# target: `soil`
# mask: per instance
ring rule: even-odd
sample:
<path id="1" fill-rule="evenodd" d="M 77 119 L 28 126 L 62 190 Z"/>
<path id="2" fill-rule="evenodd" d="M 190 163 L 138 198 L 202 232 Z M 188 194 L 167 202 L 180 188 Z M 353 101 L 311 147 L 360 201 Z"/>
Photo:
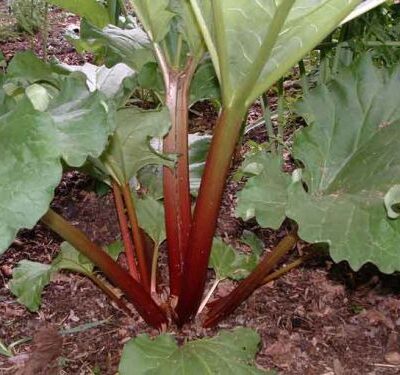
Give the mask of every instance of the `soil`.
<path id="1" fill-rule="evenodd" d="M 179 340 L 215 335 L 219 329 L 228 329 L 240 326 L 254 328 L 262 338 L 256 362 L 259 367 L 276 369 L 279 374 L 300 375 L 400 374 L 399 350 L 400 318 L 400 277 L 380 274 L 373 266 L 366 266 L 356 274 L 344 263 L 335 265 L 328 256 L 318 256 L 301 267 L 259 289 L 238 310 L 215 329 L 204 330 L 197 322 L 186 326 L 180 331 L 172 327 Z M 140 333 L 157 334 L 135 313 L 128 316 L 118 308 L 86 278 L 73 273 L 65 272 L 58 274 L 44 291 L 40 311 L 29 313 L 11 294 L 7 285 L 14 267 L 22 259 L 50 263 L 58 251 L 61 239 L 39 223 L 34 229 L 21 231 L 9 250 L 0 259 L 0 341 L 7 346 L 15 344 L 11 360 L 0 355 L 0 374 L 116 374 L 123 344 Z M 67 172 L 57 190 L 53 208 L 87 233 L 92 239 L 101 244 L 112 242 L 119 233 L 111 194 L 99 196 L 94 192 L 94 181 L 78 172 Z M 236 243 L 243 230 L 252 230 L 263 239 L 266 249 L 270 248 L 284 236 L 286 226 L 277 231 L 261 228 L 253 221 L 244 223 L 234 216 L 235 195 L 241 184 L 230 179 L 227 186 L 218 223 L 218 234 L 231 243 Z M 77 18 L 53 9 L 50 16 L 51 30 L 49 41 L 49 53 L 66 63 L 82 63 L 91 56 L 79 56 L 62 36 L 66 25 L 79 22 Z M 192 114 L 192 132 L 211 132 L 217 111 L 206 102 L 196 105 Z M 9 60 L 16 51 L 30 48 L 24 35 L 5 41 L 0 41 L 0 49 Z M 260 126 L 245 137 L 260 142 L 267 138 L 266 130 Z M 226 281 L 216 290 L 215 297 L 226 295 L 234 286 L 234 282 Z M 254 106 L 249 115 L 249 121 L 254 122 L 260 115 L 259 107 Z M 7 18 L 5 2 L 0 0 L 0 18 Z M 247 146 L 243 145 L 238 154 L 242 156 Z M 35 53 L 42 54 L 38 46 Z M 96 322 L 91 327 L 84 324 Z M 67 331 L 75 327 L 78 331 Z"/>

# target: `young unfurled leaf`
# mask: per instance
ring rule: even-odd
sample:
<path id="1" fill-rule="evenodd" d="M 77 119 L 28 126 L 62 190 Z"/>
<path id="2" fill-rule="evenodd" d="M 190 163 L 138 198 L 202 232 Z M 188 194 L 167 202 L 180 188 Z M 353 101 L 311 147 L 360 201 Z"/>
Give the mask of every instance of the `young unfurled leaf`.
<path id="1" fill-rule="evenodd" d="M 206 338 L 189 342 L 179 347 L 172 335 L 164 334 L 152 339 L 145 335 L 141 335 L 125 344 L 119 368 L 120 375 L 130 375 L 134 369 L 136 375 L 153 374 L 173 375 L 178 374 L 193 374 L 204 375 L 208 374 L 231 375 L 258 374 L 264 374 L 269 373 L 254 367 L 254 357 L 258 350 L 260 339 L 257 333 L 250 329 L 244 328 L 240 328 L 230 331 L 223 331 L 217 336 L 213 338 Z"/>
<path id="2" fill-rule="evenodd" d="M 257 265 L 259 257 L 256 253 L 246 254 L 238 252 L 231 246 L 225 243 L 219 238 L 214 238 L 209 264 L 211 268 L 213 268 L 216 274 L 216 280 L 222 280 L 228 278 L 239 280 L 245 278 Z"/>
<path id="3" fill-rule="evenodd" d="M 389 218 L 394 219 L 396 219 L 400 217 L 400 185 L 393 185 L 389 190 L 385 196 L 384 200 L 387 212 Z"/>
<path id="4" fill-rule="evenodd" d="M 149 236 L 154 242 L 156 246 L 160 245 L 164 241 L 166 237 L 165 229 L 164 208 L 163 204 L 159 201 L 150 196 L 145 196 L 147 197 L 135 199 L 136 208 L 139 221 L 141 227 Z"/>
<path id="5" fill-rule="evenodd" d="M 202 63 L 201 63 L 196 71 L 190 86 L 190 104 L 192 105 L 198 101 L 207 100 L 216 100 L 220 101 L 220 89 L 217 76 L 216 76 L 214 68 L 211 61 L 208 59 Z"/>
<path id="6" fill-rule="evenodd" d="M 19 262 L 17 266 L 13 271 L 13 277 L 9 284 L 10 291 L 16 296 L 18 297 L 18 301 L 25 306 L 31 311 L 37 311 L 41 302 L 41 296 L 44 288 L 49 282 L 54 271 L 50 265 L 24 260 Z"/>
<path id="7" fill-rule="evenodd" d="M 245 230 L 242 235 L 240 241 L 245 244 L 249 246 L 253 253 L 258 256 L 261 256 L 264 250 L 264 244 L 262 240 L 254 233 L 250 231 Z"/>
<path id="8" fill-rule="evenodd" d="M 66 242 L 61 244 L 60 251 L 58 255 L 54 260 L 52 264 L 53 271 L 59 271 L 64 269 L 80 273 L 86 275 L 93 273 L 94 266 L 89 259 L 79 253 L 73 246 Z"/>

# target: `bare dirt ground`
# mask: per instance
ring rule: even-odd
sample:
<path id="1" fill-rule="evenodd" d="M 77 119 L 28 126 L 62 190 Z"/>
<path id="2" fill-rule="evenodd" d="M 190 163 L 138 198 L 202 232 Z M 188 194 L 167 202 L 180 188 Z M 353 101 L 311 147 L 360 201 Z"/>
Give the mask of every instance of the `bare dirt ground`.
<path id="1" fill-rule="evenodd" d="M 218 328 L 228 329 L 239 326 L 251 327 L 261 335 L 262 341 L 257 358 L 257 366 L 276 369 L 280 374 L 297 375 L 349 375 L 400 374 L 400 358 L 398 336 L 400 332 L 400 277 L 380 274 L 373 266 L 367 266 L 355 274 L 344 264 L 335 265 L 328 257 L 321 256 L 312 260 L 278 280 L 261 288 L 229 318 L 221 323 Z M 39 223 L 33 230 L 22 230 L 17 239 L 6 253 L 0 257 L 0 341 L 8 346 L 22 339 L 14 348 L 14 357 L 10 360 L 0 355 L 0 374 L 115 374 L 123 345 L 126 341 L 140 333 L 158 334 L 150 329 L 136 313 L 129 317 L 118 309 L 86 278 L 69 272 L 59 274 L 44 291 L 41 309 L 36 313 L 30 313 L 12 297 L 7 285 L 14 267 L 22 258 L 49 263 L 59 250 L 60 239 Z M 53 207 L 99 243 L 109 243 L 117 237 L 118 229 L 112 198 L 109 194 L 99 198 L 93 191 L 93 181 L 78 172 L 68 172 L 57 190 Z M 218 233 L 234 244 L 244 229 L 255 231 L 263 240 L 266 248 L 272 247 L 284 234 L 286 228 L 276 231 L 259 228 L 255 222 L 244 223 L 233 216 L 235 193 L 241 185 L 231 180 L 227 186 L 218 226 Z M 67 63 L 83 63 L 88 56 L 80 57 L 63 38 L 63 31 L 66 25 L 79 22 L 77 17 L 52 10 L 48 53 Z M 215 116 L 211 107 L 204 104 L 195 109 L 202 114 L 192 118 L 192 131 L 211 131 Z M 1 50 L 8 60 L 18 51 L 30 48 L 26 36 L 22 35 L 0 42 Z M 172 328 L 180 340 L 214 335 L 218 329 L 206 330 L 195 322 L 179 332 Z M 247 136 L 259 142 L 266 139 L 264 128 L 258 128 Z M 232 289 L 233 283 L 228 281 L 221 284 L 215 296 L 222 296 Z M 10 21 L 4 2 L 0 1 L 0 22 Z M 252 121 L 260 115 L 255 106 L 248 118 Z M 35 53 L 41 54 L 40 43 L 36 43 Z M 78 332 L 68 330 L 79 326 Z M 88 323 L 97 323 L 90 326 L 81 326 Z"/>

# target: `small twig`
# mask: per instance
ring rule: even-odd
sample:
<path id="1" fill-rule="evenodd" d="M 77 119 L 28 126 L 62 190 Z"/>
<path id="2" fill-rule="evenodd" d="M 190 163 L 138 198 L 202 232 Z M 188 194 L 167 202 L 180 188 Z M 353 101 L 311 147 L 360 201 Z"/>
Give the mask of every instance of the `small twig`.
<path id="1" fill-rule="evenodd" d="M 112 186 L 114 198 L 114 201 L 117 213 L 122 238 L 124 245 L 125 253 L 127 258 L 129 270 L 132 277 L 136 280 L 140 279 L 135 260 L 135 250 L 133 246 L 128 224 L 125 212 L 124 204 L 120 188 L 117 183 L 113 181 Z"/>
<path id="2" fill-rule="evenodd" d="M 157 291 L 157 280 L 156 282 L 157 276 L 157 266 L 159 251 L 159 244 L 156 244 L 154 248 L 153 256 L 152 260 L 151 277 L 151 285 L 150 290 L 152 295 L 156 293 Z"/>
<path id="3" fill-rule="evenodd" d="M 207 304 L 218 285 L 222 280 L 223 279 L 216 279 L 212 285 L 209 291 L 204 299 L 200 305 L 196 315 L 199 315 L 203 310 Z"/>
<path id="4" fill-rule="evenodd" d="M 129 221 L 131 228 L 132 235 L 138 261 L 138 265 L 140 273 L 140 278 L 143 285 L 146 291 L 150 291 L 150 277 L 147 263 L 146 259 L 145 250 L 144 240 L 139 224 L 136 212 L 135 206 L 129 184 L 129 182 L 121 187 L 123 197 L 127 211 Z"/>

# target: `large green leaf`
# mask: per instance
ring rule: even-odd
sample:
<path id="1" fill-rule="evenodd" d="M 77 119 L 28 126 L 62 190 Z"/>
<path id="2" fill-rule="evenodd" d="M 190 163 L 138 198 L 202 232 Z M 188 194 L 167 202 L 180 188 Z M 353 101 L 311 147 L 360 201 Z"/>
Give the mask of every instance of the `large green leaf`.
<path id="1" fill-rule="evenodd" d="M 99 157 L 108 144 L 108 139 L 115 127 L 115 121 L 113 117 L 113 109 L 107 104 L 103 95 L 97 91 L 92 93 L 88 89 L 84 80 L 80 77 L 74 77 L 72 76 L 67 78 L 62 82 L 58 96 L 50 103 L 48 110 L 52 117 L 58 131 L 58 148 L 64 160 L 71 166 L 77 167 L 82 166 L 88 156 L 95 157 Z"/>
<path id="2" fill-rule="evenodd" d="M 253 359 L 258 350 L 260 339 L 257 333 L 249 329 L 239 328 L 232 331 L 223 331 L 214 338 L 191 341 L 180 347 L 171 335 L 163 334 L 152 340 L 146 335 L 141 335 L 125 344 L 119 368 L 120 375 L 129 375 L 133 373 L 137 375 L 144 374 L 148 375 L 153 374 L 171 375 L 181 374 L 200 375 L 213 374 L 226 375 L 261 374 L 267 373 L 253 366 Z"/>
<path id="3" fill-rule="evenodd" d="M 17 232 L 21 228 L 32 228 L 40 218 L 47 210 L 54 194 L 54 190 L 61 178 L 62 169 L 59 157 L 59 151 L 56 146 L 55 142 L 57 135 L 52 119 L 48 114 L 39 112 L 34 109 L 28 100 L 24 100 L 15 110 L 0 117 L 0 173 L 1 177 L 0 188 L 0 207 L 2 212 L 0 222 L 0 253 L 5 250 L 15 237 Z"/>
<path id="4" fill-rule="evenodd" d="M 37 58 L 27 53 L 17 57 L 10 73 L 5 75 L 4 83 L 0 91 L 4 92 L 6 98 L 14 97 L 13 105 L 8 105 L 6 100 L 0 116 L 0 155 L 2 162 L 0 168 L 2 179 L 0 186 L 0 206 L 3 212 L 0 222 L 0 251 L 2 252 L 11 242 L 20 228 L 32 228 L 48 208 L 54 194 L 54 190 L 61 178 L 61 157 L 71 166 L 81 166 L 88 157 L 98 157 L 108 144 L 108 139 L 115 127 L 114 107 L 106 103 L 103 94 L 96 92 L 90 92 L 86 85 L 85 77 L 77 72 L 66 77 L 67 72 L 61 68 L 54 67 L 49 70 L 41 63 L 36 64 Z M 29 68 L 29 61 L 34 66 L 33 73 L 25 72 L 21 67 Z"/>
<path id="5" fill-rule="evenodd" d="M 168 157 L 158 153 L 151 147 L 150 142 L 151 138 L 161 138 L 169 131 L 170 125 L 170 118 L 167 108 L 160 111 L 144 111 L 134 108 L 128 108 L 117 111 L 117 128 L 115 133 L 107 150 L 103 155 L 101 159 L 109 172 L 114 178 L 122 184 L 126 183 L 137 174 L 140 169 L 147 165 L 162 165 L 173 166 L 175 161 Z"/>
<path id="6" fill-rule="evenodd" d="M 41 302 L 41 295 L 45 286 L 49 283 L 52 275 L 54 271 L 50 265 L 24 260 L 19 262 L 17 267 L 13 271 L 13 279 L 10 281 L 9 286 L 11 292 L 18 297 L 18 302 L 26 306 L 31 311 L 37 311 Z"/>
<path id="7" fill-rule="evenodd" d="M 260 94 L 264 92 L 275 82 L 304 55 L 316 45 L 327 35 L 350 13 L 361 0 L 283 0 L 279 1 L 259 0 L 253 2 L 246 0 L 190 0 L 196 15 L 217 73 L 221 81 L 224 105 L 229 105 L 241 103 L 247 108 Z"/>
<path id="8" fill-rule="evenodd" d="M 280 199 L 276 211 L 256 215 L 262 225 L 275 226 L 282 218 L 282 212 L 299 223 L 299 235 L 305 240 L 311 242 L 326 242 L 330 244 L 330 252 L 335 261 L 347 260 L 356 271 L 366 262 L 373 262 L 386 274 L 400 269 L 400 258 L 398 246 L 400 239 L 400 220 L 389 219 L 384 200 L 386 194 L 400 182 L 400 109 L 398 95 L 400 67 L 391 72 L 377 69 L 368 57 L 364 57 L 353 66 L 340 73 L 328 86 L 319 86 L 307 96 L 299 108 L 310 126 L 297 133 L 293 147 L 294 158 L 301 160 L 305 167 L 303 173 L 298 169 L 293 175 L 291 184 L 287 179 L 279 179 L 283 183 L 277 185 L 274 164 L 267 159 L 263 165 L 268 176 L 262 183 L 263 189 L 258 191 L 256 199 L 269 201 L 271 196 L 283 198 L 283 190 L 287 187 L 287 203 Z M 243 194 L 241 203 L 245 208 L 246 204 Z M 256 184 L 256 176 L 249 187 Z M 246 200 L 251 193 L 246 192 Z"/>
<path id="9" fill-rule="evenodd" d="M 9 64 L 7 71 L 7 77 L 16 79 L 22 81 L 26 81 L 30 83 L 34 83 L 40 81 L 50 82 L 52 84 L 57 85 L 59 81 L 59 77 L 57 73 L 62 73 L 62 71 L 56 72 L 57 68 L 54 66 L 47 64 L 42 60 L 36 57 L 34 53 L 30 51 L 20 52 L 15 55 Z"/>
<path id="10" fill-rule="evenodd" d="M 48 285 L 51 281 L 52 276 L 57 272 L 63 270 L 67 270 L 85 275 L 85 276 L 94 277 L 94 264 L 87 258 L 81 254 L 73 247 L 65 241 L 61 246 L 60 252 L 50 265 L 24 260 L 18 263 L 17 267 L 13 271 L 12 279 L 9 284 L 10 290 L 18 299 L 18 301 L 31 311 L 37 311 L 41 303 L 41 298 L 44 287 Z M 107 246 L 104 249 L 115 261 L 123 250 L 123 246 L 121 241 L 117 241 Z"/>
<path id="11" fill-rule="evenodd" d="M 49 3 L 56 5 L 67 10 L 71 12 L 79 15 L 85 18 L 98 27 L 104 27 L 113 22 L 106 7 L 100 1 L 94 0 L 49 0 Z"/>

